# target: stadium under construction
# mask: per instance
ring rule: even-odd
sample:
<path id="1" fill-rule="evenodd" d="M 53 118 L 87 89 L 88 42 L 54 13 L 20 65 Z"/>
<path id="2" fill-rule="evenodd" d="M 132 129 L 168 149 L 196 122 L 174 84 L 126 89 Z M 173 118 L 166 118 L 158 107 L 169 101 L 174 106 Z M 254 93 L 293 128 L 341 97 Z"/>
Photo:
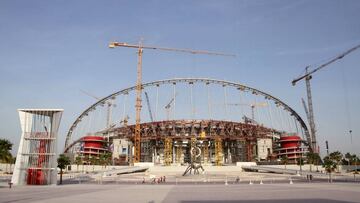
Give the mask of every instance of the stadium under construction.
<path id="1" fill-rule="evenodd" d="M 306 160 L 305 153 L 310 152 L 319 153 L 319 147 L 316 140 L 310 85 L 311 74 L 332 63 L 359 48 L 360 44 L 310 72 L 305 68 L 306 74 L 292 81 L 293 86 L 302 79 L 306 80 L 308 104 L 303 100 L 306 116 L 309 122 L 310 131 L 300 115 L 284 102 L 276 97 L 263 91 L 238 83 L 221 80 L 202 78 L 179 78 L 142 83 L 142 57 L 143 49 L 182 52 L 193 54 L 201 54 L 227 56 L 233 55 L 214 52 L 143 46 L 141 42 L 135 46 L 125 43 L 113 42 L 108 46 L 112 48 L 119 47 L 136 48 L 138 56 L 136 85 L 111 94 L 101 99 L 84 92 L 98 100 L 77 117 L 67 132 L 64 149 L 64 153 L 70 157 L 73 163 L 97 165 L 102 161 L 111 161 L 113 165 L 132 165 L 144 163 L 151 165 L 178 166 L 183 165 L 188 166 L 183 175 L 194 169 L 194 174 L 204 169 L 201 165 L 233 165 L 242 162 L 255 162 L 268 164 L 276 162 L 291 163 L 300 163 L 300 169 L 302 162 Z M 56 160 L 57 134 L 63 109 L 19 109 L 22 133 L 11 184 L 19 185 L 27 183 L 31 185 L 56 184 L 56 178 L 57 172 L 55 164 Z M 143 92 L 146 99 L 148 114 L 141 112 Z M 127 107 L 135 103 L 135 109 Z"/>
<path id="2" fill-rule="evenodd" d="M 271 95 L 259 90 L 241 84 L 211 79 L 189 78 L 187 79 L 174 79 L 144 83 L 143 87 L 146 91 L 147 106 L 149 111 L 148 119 L 140 125 L 141 142 L 140 155 L 140 162 L 149 162 L 155 165 L 185 165 L 191 163 L 195 158 L 204 165 L 230 165 L 239 162 L 276 162 L 285 157 L 289 163 L 295 163 L 304 158 L 306 152 L 316 149 L 314 143 L 304 122 L 296 112 L 282 101 Z M 64 152 L 74 159 L 79 156 L 83 163 L 89 163 L 92 157 L 99 158 L 101 154 L 112 153 L 112 163 L 116 165 L 130 165 L 134 163 L 135 145 L 135 132 L 136 124 L 131 122 L 125 108 L 127 98 L 135 86 L 114 93 L 98 101 L 82 112 L 72 125 L 67 136 Z M 226 112 L 229 118 L 217 119 L 213 116 L 209 119 L 187 119 L 175 117 L 175 102 L 179 100 L 180 84 L 184 91 L 190 89 L 190 117 L 194 117 L 194 98 L 192 89 L 197 82 L 208 90 L 202 92 L 205 104 L 200 105 L 196 108 L 207 107 L 207 111 L 211 111 L 211 115 L 216 114 L 215 111 Z M 159 101 L 159 88 L 166 85 L 171 87 L 170 101 L 164 108 L 163 118 L 160 118 L 157 108 Z M 209 102 L 211 93 L 209 86 L 220 86 L 224 91 L 225 102 L 219 107 L 212 109 L 215 102 Z M 232 91 L 236 94 L 241 94 L 243 99 L 248 95 L 247 101 L 259 101 L 261 97 L 265 102 L 237 103 L 231 103 L 225 100 L 231 98 L 228 93 Z M 151 88 L 155 89 L 156 111 L 152 113 L 148 94 L 151 94 Z M 121 119 L 112 123 L 114 115 L 114 106 L 124 106 L 120 115 Z M 241 121 L 231 121 L 230 113 L 234 113 L 236 117 L 240 117 Z M 282 121 L 275 123 L 277 115 Z M 267 108 L 258 108 L 258 103 Z M 95 123 L 100 127 L 90 129 L 95 125 Z M 236 112 L 234 108 L 242 109 Z M 184 111 L 184 107 L 178 112 Z M 266 120 L 264 115 L 268 115 Z M 290 126 L 287 130 L 285 126 Z"/>

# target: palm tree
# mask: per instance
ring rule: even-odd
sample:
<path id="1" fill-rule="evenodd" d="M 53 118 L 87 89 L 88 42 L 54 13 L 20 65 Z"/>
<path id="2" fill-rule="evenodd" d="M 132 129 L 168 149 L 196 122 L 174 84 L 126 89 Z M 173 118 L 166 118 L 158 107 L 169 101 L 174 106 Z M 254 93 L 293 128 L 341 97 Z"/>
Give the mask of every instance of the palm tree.
<path id="1" fill-rule="evenodd" d="M 331 173 L 337 168 L 337 164 L 336 163 L 330 156 L 331 155 L 324 157 L 323 162 L 324 160 L 323 165 L 324 167 L 327 172 L 328 172 L 329 176 L 329 181 L 332 182 L 332 178 Z"/>
<path id="2" fill-rule="evenodd" d="M 99 158 L 95 156 L 91 156 L 89 160 L 93 167 L 93 173 L 94 171 L 95 165 L 98 165 L 99 163 Z"/>
<path id="3" fill-rule="evenodd" d="M 84 163 L 86 166 L 85 171 L 87 174 L 88 170 L 88 166 L 92 163 L 90 161 L 90 157 L 88 156 L 83 156 L 83 160 L 82 171 L 84 171 Z"/>
<path id="4" fill-rule="evenodd" d="M 10 169 L 11 167 L 11 166 L 13 159 L 12 155 L 10 151 L 11 151 L 12 147 L 13 144 L 8 140 L 4 139 L 0 139 L 0 163 L 6 163 L 6 172 L 8 172 L 8 164 L 10 164 Z"/>
<path id="5" fill-rule="evenodd" d="M 58 168 L 60 168 L 60 184 L 62 184 L 62 180 L 63 170 L 64 168 L 65 170 L 66 166 L 70 164 L 70 160 L 69 157 L 65 156 L 67 155 L 61 154 L 60 155 L 57 160 L 58 164 Z"/>
<path id="6" fill-rule="evenodd" d="M 302 173 L 302 166 L 304 165 L 304 161 L 302 157 L 301 156 L 303 155 L 300 155 L 300 156 L 296 161 L 300 168 L 300 173 Z"/>
<path id="7" fill-rule="evenodd" d="M 310 164 L 310 171 L 312 171 L 312 166 L 314 163 L 315 162 L 314 157 L 314 153 L 312 152 L 308 152 L 306 153 L 307 163 Z"/>
<path id="8" fill-rule="evenodd" d="M 320 155 L 317 153 L 314 154 L 315 158 L 314 156 L 315 160 L 315 163 L 317 167 L 317 172 L 319 172 L 318 166 L 320 166 L 318 165 L 322 163 L 322 161 Z"/>
<path id="9" fill-rule="evenodd" d="M 12 148 L 12 144 L 13 145 L 9 140 L 4 139 L 0 139 L 0 162 L 3 163 L 11 163 L 12 159 L 12 156 L 10 152 Z"/>
<path id="10" fill-rule="evenodd" d="M 342 160 L 342 164 L 344 165 L 348 165 L 348 166 L 352 165 L 353 160 L 352 162 L 353 157 L 348 151 L 344 156 L 344 158 Z"/>
<path id="11" fill-rule="evenodd" d="M 108 152 L 106 153 L 105 154 L 106 163 L 105 167 L 105 169 L 107 165 L 111 165 L 112 163 L 112 153 Z"/>
<path id="12" fill-rule="evenodd" d="M 111 163 L 111 160 L 112 154 L 108 152 L 107 153 L 101 154 L 99 158 L 100 158 L 100 164 L 106 168 L 107 165 Z"/>
<path id="13" fill-rule="evenodd" d="M 345 157 L 342 161 L 342 163 L 348 165 L 348 166 L 352 165 L 351 166 L 355 165 L 354 176 L 355 179 L 355 174 L 358 174 L 357 168 L 357 164 L 358 164 L 360 160 L 359 159 L 356 155 L 357 154 L 350 154 L 349 152 L 347 153 L 346 153 L 344 157 Z M 349 170 L 351 170 L 350 167 Z"/>
<path id="14" fill-rule="evenodd" d="M 355 154 L 354 157 L 355 168 L 354 175 L 354 180 L 355 178 L 355 174 L 359 174 L 358 169 L 358 164 L 360 161 L 359 156 L 358 158 Z"/>
<path id="15" fill-rule="evenodd" d="M 284 164 L 285 168 L 286 169 L 287 169 L 286 166 L 289 160 L 287 156 L 288 155 L 283 155 L 281 158 L 281 162 Z"/>
<path id="16" fill-rule="evenodd" d="M 82 157 L 78 156 L 75 158 L 75 163 L 77 166 L 77 173 L 79 171 L 78 168 L 80 164 L 83 164 Z"/>
<path id="17" fill-rule="evenodd" d="M 344 159 L 342 160 L 343 164 L 349 165 L 353 165 L 360 159 L 355 155 L 357 154 L 350 154 L 349 152 L 344 155 Z"/>
<path id="18" fill-rule="evenodd" d="M 312 171 L 312 165 L 316 164 L 317 166 L 321 160 L 321 159 L 318 153 L 311 152 L 307 152 L 306 155 L 308 164 L 310 164 L 310 171 Z"/>
<path id="19" fill-rule="evenodd" d="M 330 159 L 335 162 L 336 166 L 338 166 L 340 164 L 343 157 L 342 153 L 338 151 L 336 151 L 331 153 L 330 152 L 329 157 Z M 336 168 L 339 173 L 339 168 L 338 167 Z"/>

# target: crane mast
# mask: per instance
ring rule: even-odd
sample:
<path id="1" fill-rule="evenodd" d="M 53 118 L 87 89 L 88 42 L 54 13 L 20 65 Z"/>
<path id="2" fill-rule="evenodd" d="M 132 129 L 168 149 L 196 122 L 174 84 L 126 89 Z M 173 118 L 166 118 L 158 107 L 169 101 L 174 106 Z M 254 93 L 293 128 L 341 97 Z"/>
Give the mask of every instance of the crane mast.
<path id="1" fill-rule="evenodd" d="M 202 54 L 222 56 L 230 56 L 235 57 L 235 55 L 216 52 L 212 52 L 200 50 L 180 49 L 171 48 L 163 47 L 148 46 L 144 46 L 140 40 L 140 43 L 135 45 L 122 42 L 112 42 L 109 44 L 109 48 L 122 47 L 132 48 L 136 48 L 138 56 L 137 71 L 136 94 L 136 106 L 135 104 L 136 112 L 134 142 L 134 151 L 133 162 L 135 163 L 140 162 L 141 156 L 141 128 L 140 124 L 141 120 L 140 116 L 141 112 L 142 104 L 141 96 L 142 92 L 142 57 L 143 49 L 147 49 L 167 51 L 180 52 L 188 53 L 193 54 Z"/>
<path id="2" fill-rule="evenodd" d="M 149 114 L 151 121 L 152 123 L 154 121 L 151 109 L 149 97 L 146 91 L 145 94 L 148 108 Z"/>
<path id="3" fill-rule="evenodd" d="M 305 75 L 301 76 L 297 78 L 292 81 L 292 85 L 295 86 L 297 82 L 303 79 L 305 79 L 307 93 L 308 105 L 308 117 L 310 128 L 310 133 L 311 133 L 310 137 L 311 139 L 309 145 L 310 143 L 311 150 L 317 153 L 319 153 L 317 149 L 316 132 L 314 117 L 314 114 L 312 100 L 311 86 L 310 81 L 312 78 L 312 74 L 329 65 L 333 63 L 354 51 L 360 48 L 360 45 L 358 45 L 354 47 L 337 56 L 333 58 L 327 62 L 317 67 L 311 71 L 307 70 L 310 68 L 309 67 L 308 65 L 305 69 Z M 304 106 L 306 107 L 304 100 L 303 102 Z"/>
<path id="4" fill-rule="evenodd" d="M 142 47 L 142 43 L 140 41 L 138 48 L 138 55 L 137 74 L 136 93 L 136 106 L 135 104 L 136 112 L 135 135 L 134 138 L 134 158 L 133 162 L 136 163 L 140 162 L 141 156 L 141 133 L 140 118 L 142 103 L 141 97 L 142 91 L 142 55 L 143 51 Z"/>
<path id="5" fill-rule="evenodd" d="M 302 97 L 301 101 L 302 99 L 302 103 L 307 117 L 308 121 L 310 120 L 309 116 L 309 112 L 308 111 L 307 106 L 304 99 Z"/>
<path id="6" fill-rule="evenodd" d="M 313 150 L 316 150 L 317 148 L 316 135 L 316 131 L 315 124 L 313 107 L 312 100 L 311 86 L 310 81 L 312 78 L 311 74 L 305 77 L 306 84 L 307 96 L 308 103 L 309 117 L 308 116 L 309 121 L 311 138 L 311 145 Z M 308 67 L 306 67 L 306 75 L 308 72 Z"/>

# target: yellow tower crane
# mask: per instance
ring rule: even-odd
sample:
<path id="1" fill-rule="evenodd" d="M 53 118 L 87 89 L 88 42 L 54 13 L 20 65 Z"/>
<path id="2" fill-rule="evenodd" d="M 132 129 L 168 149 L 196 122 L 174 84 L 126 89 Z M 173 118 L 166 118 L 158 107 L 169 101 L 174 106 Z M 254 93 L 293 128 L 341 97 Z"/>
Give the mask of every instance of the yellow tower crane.
<path id="1" fill-rule="evenodd" d="M 141 152 L 141 136 L 140 117 L 142 102 L 141 98 L 142 92 L 142 57 L 143 49 L 147 49 L 167 51 L 180 52 L 188 53 L 193 54 L 202 54 L 222 56 L 231 56 L 236 57 L 232 54 L 228 54 L 199 50 L 181 49 L 162 47 L 148 46 L 144 46 L 140 40 L 139 44 L 130 44 L 122 42 L 112 42 L 109 44 L 109 48 L 122 47 L 132 48 L 136 48 L 138 56 L 137 71 L 136 94 L 136 103 L 135 107 L 136 109 L 135 130 L 134 141 L 134 145 L 135 151 L 134 149 L 133 163 L 140 162 Z"/>

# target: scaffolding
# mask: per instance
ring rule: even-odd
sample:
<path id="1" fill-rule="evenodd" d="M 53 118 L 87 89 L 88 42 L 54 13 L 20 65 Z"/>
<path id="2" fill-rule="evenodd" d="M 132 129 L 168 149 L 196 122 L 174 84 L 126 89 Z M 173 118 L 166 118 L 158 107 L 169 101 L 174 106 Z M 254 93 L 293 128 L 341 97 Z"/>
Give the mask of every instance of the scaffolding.
<path id="1" fill-rule="evenodd" d="M 215 139 L 215 165 L 217 166 L 221 166 L 223 162 L 223 153 L 222 140 L 220 136 L 216 136 Z"/>
<path id="2" fill-rule="evenodd" d="M 171 165 L 172 161 L 172 139 L 170 138 L 165 138 L 165 142 L 164 155 L 164 162 L 166 166 L 167 166 Z"/>
<path id="3" fill-rule="evenodd" d="M 176 162 L 180 164 L 182 164 L 182 158 L 181 160 L 183 152 L 183 151 L 181 143 L 176 147 Z"/>
<path id="4" fill-rule="evenodd" d="M 209 143 L 208 141 L 204 141 L 203 144 L 203 150 L 202 148 L 203 152 L 203 159 L 204 161 L 202 162 L 207 163 L 208 163 L 209 159 Z"/>
<path id="5" fill-rule="evenodd" d="M 171 165 L 173 163 L 180 164 L 191 163 L 192 159 L 192 154 L 197 156 L 196 161 L 204 164 L 215 163 L 222 166 L 224 163 L 233 164 L 237 162 L 253 161 L 256 150 L 251 149 L 256 146 L 257 139 L 262 139 L 269 138 L 270 135 L 280 135 L 282 133 L 273 129 L 246 123 L 211 120 L 171 120 L 158 122 L 142 123 L 141 162 L 153 162 L 157 164 Z M 119 139 L 132 140 L 135 125 L 128 126 L 111 129 L 110 133 L 113 134 L 113 139 Z M 131 162 L 131 152 L 127 157 Z M 103 135 L 107 135 L 107 130 Z"/>

